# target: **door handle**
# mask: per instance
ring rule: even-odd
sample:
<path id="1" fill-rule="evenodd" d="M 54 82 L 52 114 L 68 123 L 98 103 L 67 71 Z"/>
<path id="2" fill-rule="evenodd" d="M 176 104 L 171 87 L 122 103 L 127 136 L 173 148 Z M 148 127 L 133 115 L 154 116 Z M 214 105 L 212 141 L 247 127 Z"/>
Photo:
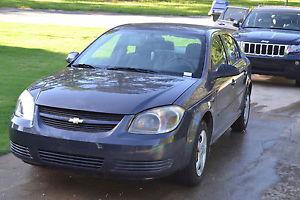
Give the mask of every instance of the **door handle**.
<path id="1" fill-rule="evenodd" d="M 211 102 L 215 102 L 215 97 L 212 97 L 210 101 Z"/>
<path id="2" fill-rule="evenodd" d="M 232 79 L 231 85 L 235 86 L 234 85 L 236 84 L 236 80 L 234 79 Z"/>

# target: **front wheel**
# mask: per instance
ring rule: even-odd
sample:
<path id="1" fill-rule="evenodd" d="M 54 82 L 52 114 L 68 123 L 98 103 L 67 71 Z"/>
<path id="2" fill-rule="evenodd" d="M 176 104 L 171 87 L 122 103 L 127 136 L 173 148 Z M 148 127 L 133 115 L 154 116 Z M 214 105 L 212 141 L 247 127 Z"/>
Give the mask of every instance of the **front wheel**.
<path id="1" fill-rule="evenodd" d="M 250 95 L 251 95 L 249 90 L 247 90 L 246 93 L 243 105 L 243 110 L 240 117 L 237 119 L 231 127 L 233 131 L 238 132 L 245 132 L 246 129 L 248 124 L 250 113 L 250 108 L 251 100 Z"/>
<path id="2" fill-rule="evenodd" d="M 191 159 L 188 165 L 179 175 L 180 180 L 184 182 L 182 183 L 189 186 L 194 186 L 198 184 L 203 176 L 204 171 L 209 150 L 209 131 L 206 123 L 205 122 L 201 122 L 200 129 L 195 141 L 194 144 L 192 155 Z"/>

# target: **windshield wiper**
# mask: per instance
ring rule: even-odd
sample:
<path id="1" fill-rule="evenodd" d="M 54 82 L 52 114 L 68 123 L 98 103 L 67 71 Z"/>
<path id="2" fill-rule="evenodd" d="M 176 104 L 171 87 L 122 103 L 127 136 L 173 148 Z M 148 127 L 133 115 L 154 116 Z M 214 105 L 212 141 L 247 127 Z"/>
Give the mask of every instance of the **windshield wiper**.
<path id="1" fill-rule="evenodd" d="M 142 73 L 158 73 L 157 71 L 148 69 L 133 68 L 129 67 L 110 67 L 105 69 L 110 70 L 112 70 L 125 71 L 141 72 Z"/>
<path id="2" fill-rule="evenodd" d="M 95 69 L 96 67 L 92 65 L 88 64 L 81 63 L 72 65 L 73 67 L 82 68 L 86 68 Z"/>

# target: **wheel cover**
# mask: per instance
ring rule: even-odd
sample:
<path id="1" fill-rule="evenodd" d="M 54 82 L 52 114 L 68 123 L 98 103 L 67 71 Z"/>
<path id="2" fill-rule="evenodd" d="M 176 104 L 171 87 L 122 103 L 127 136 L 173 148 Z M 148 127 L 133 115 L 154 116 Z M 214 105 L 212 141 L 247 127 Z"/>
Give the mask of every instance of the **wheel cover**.
<path id="1" fill-rule="evenodd" d="M 249 119 L 250 113 L 250 99 L 249 95 L 246 95 L 245 104 L 244 117 L 244 121 L 246 125 Z"/>
<path id="2" fill-rule="evenodd" d="M 199 177 L 202 175 L 204 168 L 206 160 L 207 152 L 207 135 L 205 130 L 202 130 L 199 136 L 197 144 L 197 152 L 196 157 L 197 155 L 196 168 L 196 172 Z"/>

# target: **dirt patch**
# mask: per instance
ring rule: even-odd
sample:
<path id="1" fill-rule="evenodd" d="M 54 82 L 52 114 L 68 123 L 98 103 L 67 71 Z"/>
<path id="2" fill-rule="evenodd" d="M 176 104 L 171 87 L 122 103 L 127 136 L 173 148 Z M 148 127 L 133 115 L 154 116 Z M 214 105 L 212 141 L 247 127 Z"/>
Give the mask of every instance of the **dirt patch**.
<path id="1" fill-rule="evenodd" d="M 300 167 L 283 164 L 282 163 L 277 165 L 277 172 L 281 179 L 281 180 L 272 187 L 266 190 L 262 196 L 262 200 L 299 200 L 300 196 Z"/>

